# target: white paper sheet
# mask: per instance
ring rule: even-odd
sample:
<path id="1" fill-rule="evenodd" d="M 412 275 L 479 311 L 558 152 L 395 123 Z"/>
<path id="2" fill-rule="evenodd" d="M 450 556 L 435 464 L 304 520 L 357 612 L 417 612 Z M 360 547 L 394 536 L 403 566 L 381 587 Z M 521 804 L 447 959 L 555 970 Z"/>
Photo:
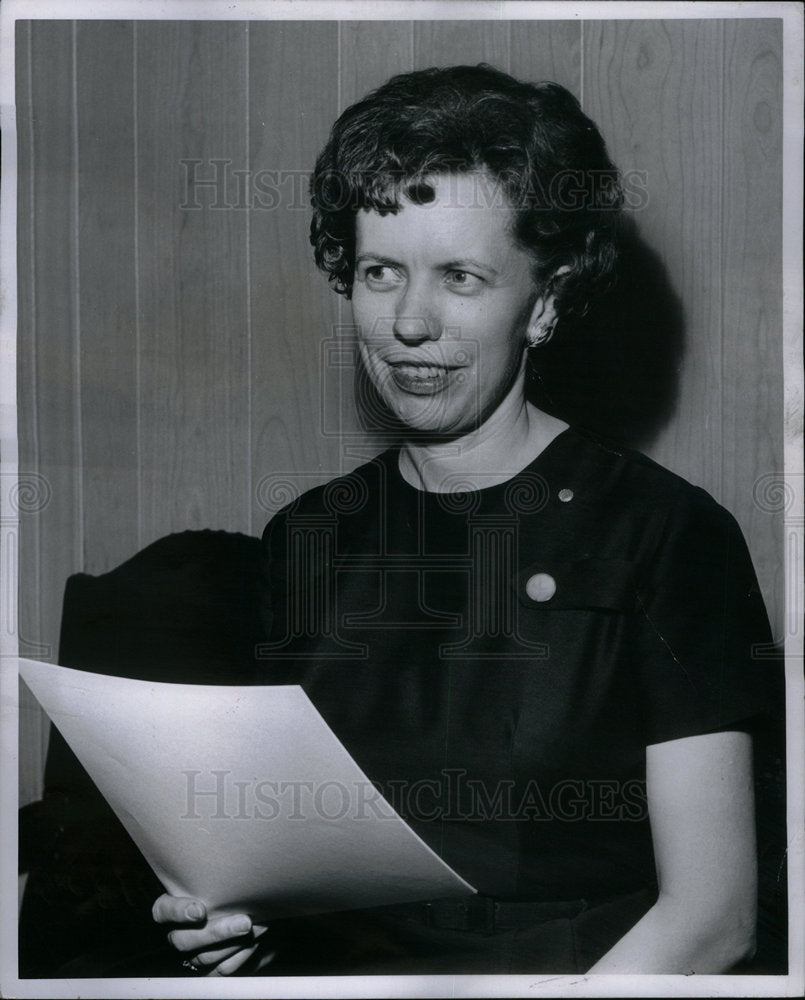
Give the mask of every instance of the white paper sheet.
<path id="1" fill-rule="evenodd" d="M 20 658 L 19 673 L 89 773 L 169 893 L 203 899 L 212 913 L 246 912 L 259 919 L 472 894 L 476 890 L 449 868 L 410 828 L 377 792 L 299 686 L 220 686 L 156 683 L 84 672 Z"/>

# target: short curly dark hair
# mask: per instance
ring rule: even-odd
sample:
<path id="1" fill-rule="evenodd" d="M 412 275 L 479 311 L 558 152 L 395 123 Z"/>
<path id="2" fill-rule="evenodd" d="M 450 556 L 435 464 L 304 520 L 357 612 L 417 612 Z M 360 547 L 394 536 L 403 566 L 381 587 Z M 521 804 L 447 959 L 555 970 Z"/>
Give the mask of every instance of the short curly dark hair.
<path id="1" fill-rule="evenodd" d="M 533 256 L 535 281 L 554 293 L 558 315 L 584 312 L 594 290 L 609 279 L 616 261 L 615 230 L 623 198 L 619 177 L 597 128 L 566 89 L 554 83 L 525 84 L 487 65 L 429 69 L 398 75 L 341 114 L 317 160 L 311 183 L 313 214 L 310 237 L 318 266 L 327 273 L 336 291 L 350 298 L 354 278 L 355 218 L 359 209 L 373 209 L 383 213 L 399 211 L 401 195 L 421 205 L 434 197 L 426 178 L 435 174 L 482 172 L 514 207 L 514 239 Z"/>

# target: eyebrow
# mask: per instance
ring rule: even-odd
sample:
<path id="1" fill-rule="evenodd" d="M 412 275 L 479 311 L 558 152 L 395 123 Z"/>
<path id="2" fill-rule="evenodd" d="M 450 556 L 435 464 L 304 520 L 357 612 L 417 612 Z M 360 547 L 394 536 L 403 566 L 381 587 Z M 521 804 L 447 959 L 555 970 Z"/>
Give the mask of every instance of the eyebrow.
<path id="1" fill-rule="evenodd" d="M 460 259 L 449 261 L 442 265 L 443 269 L 458 270 L 466 269 L 469 267 L 475 267 L 496 277 L 500 274 L 493 266 L 471 258 L 460 258 Z"/>
<path id="2" fill-rule="evenodd" d="M 464 270 L 475 267 L 495 277 L 499 277 L 499 272 L 492 266 L 471 258 L 462 258 L 448 261 L 436 266 L 440 270 Z M 370 260 L 377 264 L 395 267 L 401 267 L 400 262 L 392 258 L 369 252 L 365 252 L 356 257 L 356 265 Z"/>
<path id="3" fill-rule="evenodd" d="M 388 266 L 398 267 L 400 266 L 400 262 L 388 257 L 382 255 L 371 253 L 362 253 L 356 257 L 355 262 L 357 264 L 368 261 Z"/>

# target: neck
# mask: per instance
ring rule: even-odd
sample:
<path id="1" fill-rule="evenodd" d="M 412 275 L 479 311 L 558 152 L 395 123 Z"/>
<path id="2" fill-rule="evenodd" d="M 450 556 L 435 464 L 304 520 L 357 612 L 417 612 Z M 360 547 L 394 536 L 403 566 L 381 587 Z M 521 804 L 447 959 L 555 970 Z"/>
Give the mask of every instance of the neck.
<path id="1" fill-rule="evenodd" d="M 400 451 L 400 472 L 410 485 L 429 492 L 459 492 L 481 489 L 509 480 L 532 462 L 557 435 L 567 427 L 566 423 L 538 409 L 521 398 L 516 405 L 497 409 L 481 426 L 466 434 L 446 441 L 407 441 Z"/>

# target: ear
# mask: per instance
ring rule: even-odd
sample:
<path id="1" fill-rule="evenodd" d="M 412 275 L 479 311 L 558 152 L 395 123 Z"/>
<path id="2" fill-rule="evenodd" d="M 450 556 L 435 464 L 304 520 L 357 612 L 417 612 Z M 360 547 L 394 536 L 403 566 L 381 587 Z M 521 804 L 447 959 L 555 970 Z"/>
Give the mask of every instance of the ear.
<path id="1" fill-rule="evenodd" d="M 552 334 L 558 318 L 554 293 L 550 290 L 553 282 L 553 278 L 546 286 L 545 291 L 535 300 L 527 326 L 526 337 L 528 346 L 536 346 L 547 341 Z M 566 265 L 555 271 L 554 278 L 571 270 Z"/>
<path id="2" fill-rule="evenodd" d="M 554 296 L 552 293 L 545 296 L 538 297 L 534 304 L 527 326 L 526 337 L 529 346 L 535 346 L 546 341 L 550 336 L 557 320 L 557 316 Z"/>

